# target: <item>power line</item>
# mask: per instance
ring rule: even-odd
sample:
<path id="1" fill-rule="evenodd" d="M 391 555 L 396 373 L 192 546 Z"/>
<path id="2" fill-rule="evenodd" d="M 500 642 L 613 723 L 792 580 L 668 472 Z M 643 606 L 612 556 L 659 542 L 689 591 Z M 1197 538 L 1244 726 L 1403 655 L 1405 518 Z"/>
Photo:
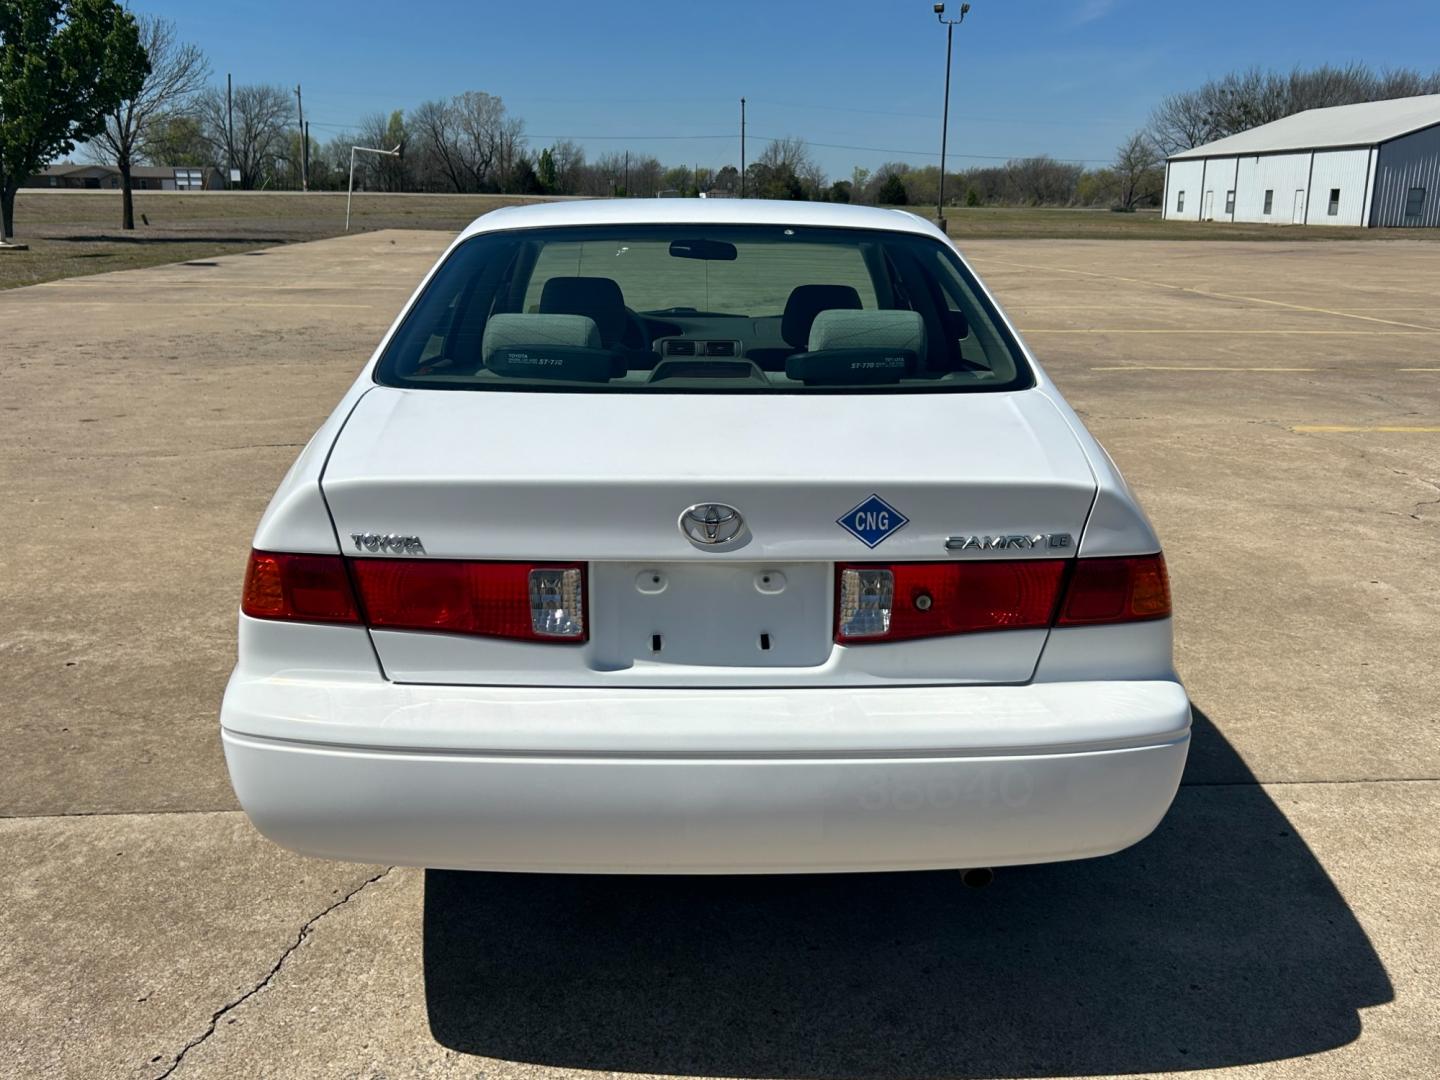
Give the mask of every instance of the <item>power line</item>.
<path id="1" fill-rule="evenodd" d="M 801 138 L 807 146 L 856 151 L 936 158 L 940 156 L 937 152 L 911 149 L 882 148 L 843 144 L 825 143 Z M 953 154 L 949 156 L 971 159 L 1006 161 L 1042 156 L 1051 157 L 1045 154 L 1017 154 L 1001 155 Z M 1108 164 L 1107 159 L 1051 158 L 1062 163 L 1091 164 Z M 774 136 L 754 136 L 771 141 L 778 141 Z"/>
<path id="2" fill-rule="evenodd" d="M 737 136 L 733 133 L 693 135 L 597 135 L 527 133 L 523 137 L 535 139 L 564 139 L 594 141 L 675 141 L 733 139 Z"/>
<path id="3" fill-rule="evenodd" d="M 523 138 L 535 140 L 571 140 L 584 142 L 607 141 L 650 142 L 659 141 L 736 140 L 736 133 L 678 134 L 650 134 L 604 135 L 572 133 L 562 134 L 525 132 Z M 802 142 L 811 147 L 896 155 L 902 157 L 939 158 L 938 152 L 908 148 L 891 148 L 824 142 L 802 138 Z M 1013 154 L 951 154 L 950 156 L 970 160 L 1006 161 L 1043 156 L 1062 163 L 1087 164 L 1110 164 L 1109 159 L 1059 158 L 1043 153 Z M 356 125 L 341 125 L 311 121 L 311 127 L 340 132 L 353 132 Z M 778 141 L 777 137 L 751 133 L 751 137 L 767 141 Z"/>

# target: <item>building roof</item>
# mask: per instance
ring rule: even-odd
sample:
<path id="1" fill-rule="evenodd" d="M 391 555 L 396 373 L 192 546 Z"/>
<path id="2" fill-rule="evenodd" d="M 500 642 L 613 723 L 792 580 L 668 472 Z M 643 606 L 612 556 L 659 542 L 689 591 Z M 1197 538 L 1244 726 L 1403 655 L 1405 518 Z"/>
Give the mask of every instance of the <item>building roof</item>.
<path id="1" fill-rule="evenodd" d="M 64 163 L 57 165 L 50 165 L 34 175 L 41 176 L 64 176 L 90 172 L 96 172 L 105 173 L 115 171 L 113 167 L 99 164 Z"/>
<path id="2" fill-rule="evenodd" d="M 1308 110 L 1172 155 L 1169 160 L 1177 160 L 1344 146 L 1370 146 L 1440 123 L 1440 93 Z"/>
<path id="3" fill-rule="evenodd" d="M 869 229 L 943 236 L 934 225 L 912 213 L 900 210 L 830 203 L 745 199 L 623 199 L 568 200 L 502 208 L 483 215 L 465 229 L 463 236 L 498 230 L 568 226 L 653 224 L 750 224 Z"/>
<path id="4" fill-rule="evenodd" d="M 65 163 L 46 167 L 35 176 L 55 176 L 59 177 L 84 173 L 95 172 L 107 175 L 118 175 L 118 166 L 101 163 Z M 216 171 L 212 166 L 158 166 L 136 165 L 131 167 L 131 176 L 137 178 L 151 178 L 172 179 L 178 170 L 202 169 L 207 172 Z"/>

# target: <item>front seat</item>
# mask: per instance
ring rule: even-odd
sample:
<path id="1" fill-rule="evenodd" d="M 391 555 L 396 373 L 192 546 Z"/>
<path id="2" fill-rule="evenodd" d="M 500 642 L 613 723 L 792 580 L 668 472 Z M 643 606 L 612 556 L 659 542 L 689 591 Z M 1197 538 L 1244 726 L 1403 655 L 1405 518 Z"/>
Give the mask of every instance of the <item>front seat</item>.
<path id="1" fill-rule="evenodd" d="M 795 287 L 789 294 L 781 321 L 781 336 L 789 348 L 764 348 L 747 350 L 746 356 L 766 371 L 782 371 L 789 356 L 808 349 L 811 328 L 817 315 L 824 310 L 860 310 L 863 306 L 857 290 L 851 286 L 830 284 L 808 284 Z"/>
<path id="2" fill-rule="evenodd" d="M 620 286 L 613 279 L 602 277 L 568 276 L 551 278 L 544 283 L 539 306 L 539 313 L 585 316 L 593 320 L 598 329 L 603 347 L 612 348 L 622 344 L 629 320 Z"/>

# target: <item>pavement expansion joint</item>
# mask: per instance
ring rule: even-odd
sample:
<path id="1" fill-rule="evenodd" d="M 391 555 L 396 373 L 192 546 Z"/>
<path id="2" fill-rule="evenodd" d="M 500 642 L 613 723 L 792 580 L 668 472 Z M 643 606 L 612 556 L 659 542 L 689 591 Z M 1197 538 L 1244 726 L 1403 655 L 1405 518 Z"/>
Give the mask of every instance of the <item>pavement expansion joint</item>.
<path id="1" fill-rule="evenodd" d="M 393 865 L 370 877 L 305 922 L 292 943 L 288 945 L 263 977 L 245 992 L 227 1003 L 212 1015 L 205 1030 L 183 1046 L 163 1072 L 156 1075 L 152 1080 L 165 1080 L 179 1068 L 190 1051 L 207 1041 L 217 1031 L 220 1020 L 246 1001 L 271 985 L 288 960 L 309 937 L 315 926 L 328 915 L 348 903 L 366 889 L 384 878 L 394 870 Z"/>

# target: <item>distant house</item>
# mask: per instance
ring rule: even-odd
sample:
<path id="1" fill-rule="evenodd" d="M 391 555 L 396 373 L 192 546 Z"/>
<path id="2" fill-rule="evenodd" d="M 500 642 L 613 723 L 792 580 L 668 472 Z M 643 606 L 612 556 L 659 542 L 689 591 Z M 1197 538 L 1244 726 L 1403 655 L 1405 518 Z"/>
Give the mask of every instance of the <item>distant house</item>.
<path id="1" fill-rule="evenodd" d="M 211 167 L 163 166 L 135 166 L 131 168 L 132 187 L 136 190 L 217 190 L 224 187 L 221 171 Z M 27 188 L 72 189 L 119 189 L 121 185 L 119 168 L 110 165 L 65 163 L 48 167 L 30 178 L 23 186 Z"/>

